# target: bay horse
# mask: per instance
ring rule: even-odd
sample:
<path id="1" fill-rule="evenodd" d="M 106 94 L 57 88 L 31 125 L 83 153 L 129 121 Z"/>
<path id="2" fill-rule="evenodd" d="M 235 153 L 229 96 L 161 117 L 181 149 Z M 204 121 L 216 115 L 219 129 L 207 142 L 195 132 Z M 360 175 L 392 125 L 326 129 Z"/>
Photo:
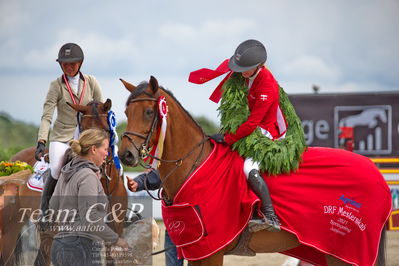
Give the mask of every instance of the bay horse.
<path id="1" fill-rule="evenodd" d="M 32 210 L 36 210 L 40 208 L 41 193 L 31 190 L 27 187 L 26 182 L 18 185 L 18 199 L 12 211 L 14 219 L 8 224 L 3 224 L 2 231 L 6 233 L 1 237 L 1 243 L 3 247 L 1 254 L 4 265 L 15 265 L 16 262 L 15 257 L 19 257 L 18 250 L 15 250 L 16 245 L 19 241 L 19 234 L 27 219 L 17 223 L 14 222 L 18 217 L 18 210 L 24 208 Z M 111 153 L 102 166 L 102 172 L 101 181 L 105 193 L 108 197 L 111 206 L 115 204 L 120 204 L 121 208 L 116 214 L 119 222 L 113 222 L 109 224 L 112 229 L 121 236 L 123 232 L 124 219 L 127 207 L 127 193 L 124 186 L 123 175 L 120 175 L 113 162 Z M 107 120 L 108 112 L 111 108 L 112 104 L 111 100 L 107 99 L 106 103 L 94 102 L 89 102 L 86 106 L 69 104 L 72 108 L 81 113 L 80 131 L 91 128 L 98 128 L 109 131 L 108 121 Z M 35 265 L 50 265 L 51 257 L 51 249 L 53 233 L 40 231 L 40 244 L 39 251 L 35 260 Z M 33 166 L 36 161 L 34 156 L 35 152 L 35 147 L 30 147 L 19 152 L 12 157 L 10 161 L 23 161 Z M 111 252 L 106 252 L 106 258 L 107 264 L 112 264 L 113 259 L 109 256 Z M 24 217 L 28 218 L 31 212 L 26 212 Z"/>
<path id="2" fill-rule="evenodd" d="M 159 119 L 159 97 L 165 97 L 167 104 L 167 124 L 166 135 L 163 145 L 163 152 L 158 169 L 162 183 L 164 204 L 171 204 L 176 194 L 180 193 L 179 189 L 184 185 L 187 177 L 206 159 L 213 149 L 213 144 L 205 134 L 198 124 L 169 91 L 159 86 L 157 79 L 151 76 L 149 82 L 143 82 L 137 87 L 121 79 L 123 85 L 131 93 L 126 103 L 125 113 L 128 118 L 126 132 L 123 133 L 119 156 L 124 164 L 131 166 L 136 166 L 143 162 L 143 158 L 149 156 L 149 151 L 157 141 L 161 125 L 161 119 Z M 248 246 L 251 250 L 257 253 L 265 253 L 284 252 L 300 246 L 300 241 L 294 233 L 284 230 L 277 232 L 272 232 L 261 230 L 250 235 Z M 203 265 L 216 266 L 223 265 L 223 256 L 234 248 L 239 240 L 239 235 L 229 243 L 208 257 L 190 261 L 190 265 Z M 378 232 L 379 246 L 376 264 L 382 266 L 385 262 L 385 227 Z M 326 265 L 349 265 L 348 263 L 332 255 L 323 253 Z"/>

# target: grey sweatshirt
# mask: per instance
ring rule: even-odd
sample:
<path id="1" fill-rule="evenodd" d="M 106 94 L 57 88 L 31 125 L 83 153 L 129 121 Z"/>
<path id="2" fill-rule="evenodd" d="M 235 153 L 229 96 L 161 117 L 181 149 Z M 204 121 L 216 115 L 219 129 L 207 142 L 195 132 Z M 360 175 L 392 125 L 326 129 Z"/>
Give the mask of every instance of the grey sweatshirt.
<path id="1" fill-rule="evenodd" d="M 80 157 L 76 156 L 62 168 L 61 173 L 50 202 L 50 209 L 53 209 L 55 214 L 52 219 L 57 221 L 59 233 L 54 237 L 73 236 L 77 235 L 87 237 L 96 241 L 102 240 L 111 243 L 115 243 L 118 239 L 118 235 L 105 223 L 104 218 L 108 212 L 108 201 L 99 178 L 99 168 L 91 162 Z M 113 215 L 109 215 L 111 219 Z"/>

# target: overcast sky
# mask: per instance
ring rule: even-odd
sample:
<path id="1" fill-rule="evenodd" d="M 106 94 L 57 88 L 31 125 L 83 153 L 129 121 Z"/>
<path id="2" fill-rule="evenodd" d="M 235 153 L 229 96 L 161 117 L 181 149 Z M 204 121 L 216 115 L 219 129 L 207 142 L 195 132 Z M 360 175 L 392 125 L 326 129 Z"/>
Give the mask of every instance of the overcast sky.
<path id="1" fill-rule="evenodd" d="M 0 0 L 0 110 L 11 114 L 14 118 L 39 125 L 43 104 L 50 82 L 62 74 L 59 65 L 55 61 L 60 47 L 67 42 L 76 42 L 83 48 L 86 57 L 81 72 L 96 76 L 102 86 L 104 98 L 111 98 L 119 121 L 125 119 L 123 112 L 128 93 L 120 83 L 119 77 L 136 84 L 154 75 L 158 80 L 159 84 L 172 91 L 186 109 L 194 115 L 204 115 L 218 123 L 217 105 L 207 99 L 220 79 L 201 85 L 190 84 L 187 80 L 189 72 L 204 67 L 215 68 L 223 60 L 230 57 L 239 43 L 250 38 L 258 39 L 265 44 L 268 52 L 267 64 L 280 84 L 289 93 L 311 93 L 313 84 L 320 86 L 322 92 L 387 91 L 399 91 L 399 0 L 281 0 L 277 1 L 257 0 L 201 1 L 179 0 L 138 1 L 134 0 L 95 1 L 22 0 L 18 1 Z"/>

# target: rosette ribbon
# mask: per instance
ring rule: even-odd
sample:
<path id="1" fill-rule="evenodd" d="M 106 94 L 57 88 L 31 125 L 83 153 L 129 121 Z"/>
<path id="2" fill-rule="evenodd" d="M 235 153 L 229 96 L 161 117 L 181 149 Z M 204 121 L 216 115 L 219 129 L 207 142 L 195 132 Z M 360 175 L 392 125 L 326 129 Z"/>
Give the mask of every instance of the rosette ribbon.
<path id="1" fill-rule="evenodd" d="M 118 136 L 116 130 L 116 118 L 115 114 L 111 109 L 108 113 L 108 117 L 107 117 L 110 135 L 110 138 L 109 145 L 111 149 L 113 159 L 115 166 L 119 171 L 119 172 L 120 177 L 123 173 L 123 168 L 120 162 L 120 160 L 118 156 Z"/>
<path id="2" fill-rule="evenodd" d="M 167 124 L 167 118 L 168 108 L 167 104 L 166 99 L 164 96 L 160 96 L 158 100 L 158 112 L 162 122 L 161 123 L 161 129 L 159 132 L 158 142 L 156 146 L 155 155 L 156 158 L 161 158 L 163 153 L 164 142 L 166 134 Z M 157 169 L 160 163 L 160 161 L 156 159 L 154 159 L 151 164 L 152 168 Z"/>

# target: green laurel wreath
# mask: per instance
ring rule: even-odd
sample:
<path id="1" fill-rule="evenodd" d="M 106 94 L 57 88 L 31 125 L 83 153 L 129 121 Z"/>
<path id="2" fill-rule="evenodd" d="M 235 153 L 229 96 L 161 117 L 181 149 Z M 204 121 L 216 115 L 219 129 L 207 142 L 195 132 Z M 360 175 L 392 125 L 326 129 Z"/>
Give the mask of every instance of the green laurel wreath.
<path id="1" fill-rule="evenodd" d="M 263 135 L 258 128 L 248 136 L 241 139 L 234 143 L 231 147 L 239 153 L 244 158 L 250 157 L 259 164 L 260 171 L 266 172 L 270 175 L 276 175 L 282 173 L 287 173 L 297 170 L 301 161 L 301 156 L 306 148 L 303 129 L 302 130 L 301 122 L 287 96 L 283 89 L 280 86 L 280 107 L 287 121 L 288 127 L 285 138 L 280 140 L 272 140 Z M 223 86 L 223 93 L 220 105 L 218 109 L 221 120 L 221 133 L 235 132 L 240 125 L 247 120 L 250 113 L 247 100 L 247 94 L 248 88 L 245 84 L 245 80 L 240 73 L 233 73 Z"/>

